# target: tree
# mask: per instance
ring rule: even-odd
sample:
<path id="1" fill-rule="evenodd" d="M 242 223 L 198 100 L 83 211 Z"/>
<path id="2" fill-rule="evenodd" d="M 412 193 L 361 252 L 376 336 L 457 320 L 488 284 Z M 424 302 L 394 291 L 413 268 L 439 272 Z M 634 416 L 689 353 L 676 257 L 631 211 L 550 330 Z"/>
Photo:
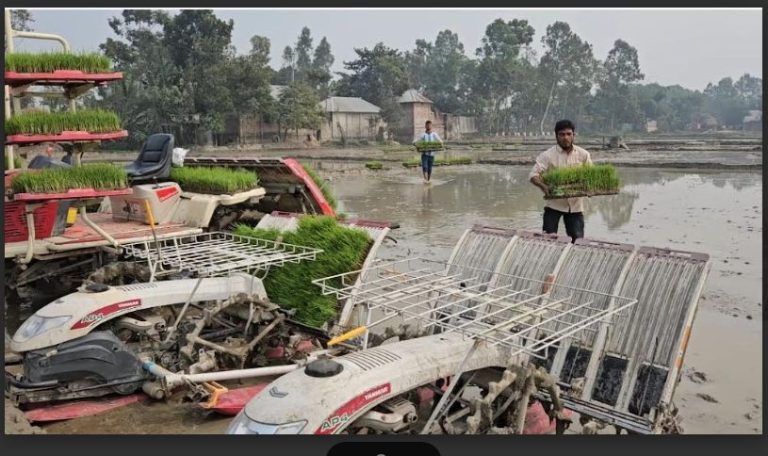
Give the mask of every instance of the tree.
<path id="1" fill-rule="evenodd" d="M 583 106 L 592 88 L 598 64 L 592 53 L 592 46 L 588 43 L 583 41 L 572 31 L 567 23 L 558 21 L 547 27 L 546 33 L 542 40 L 546 50 L 539 64 L 541 80 L 549 83 L 549 91 L 543 114 L 540 120 L 539 128 L 542 135 L 550 108 L 558 93 L 562 93 L 560 107 L 560 117 L 569 117 L 567 109 L 569 99 L 578 106 Z"/>
<path id="2" fill-rule="evenodd" d="M 99 46 L 103 53 L 113 61 L 114 68 L 124 74 L 123 79 L 100 89 L 101 107 L 117 112 L 129 134 L 128 143 L 134 146 L 141 144 L 147 136 L 159 132 L 162 125 L 172 123 L 172 119 L 182 117 L 192 109 L 191 99 L 186 91 L 186 87 L 180 84 L 182 70 L 171 62 L 170 52 L 163 43 L 163 28 L 170 20 L 170 16 L 163 10 L 123 10 L 120 16 L 111 18 L 109 24 L 118 39 L 109 38 Z M 183 143 L 185 138 L 177 138 L 178 143 Z"/>
<path id="3" fill-rule="evenodd" d="M 302 28 L 301 33 L 298 39 L 295 47 L 296 79 L 299 80 L 306 80 L 308 74 L 312 67 L 312 61 L 311 57 L 312 49 L 312 40 L 310 30 L 307 26 Z"/>
<path id="4" fill-rule="evenodd" d="M 734 87 L 738 95 L 745 103 L 748 109 L 762 109 L 762 78 L 753 77 L 748 74 L 744 74 L 734 83 Z"/>
<path id="5" fill-rule="evenodd" d="M 256 35 L 251 38 L 252 47 L 248 55 L 234 57 L 228 61 L 223 73 L 226 78 L 226 84 L 232 94 L 234 112 L 240 115 L 260 115 L 267 118 L 271 117 L 274 108 L 270 88 L 270 80 L 272 76 L 272 70 L 268 65 L 269 60 L 270 42 L 268 38 Z"/>
<path id="6" fill-rule="evenodd" d="M 15 9 L 11 11 L 11 26 L 14 30 L 19 31 L 32 31 L 32 24 L 35 22 L 34 19 L 29 11 L 25 9 Z"/>
<path id="7" fill-rule="evenodd" d="M 721 125 L 732 126 L 741 125 L 743 118 L 747 113 L 748 109 L 748 105 L 745 99 L 740 96 L 740 92 L 734 84 L 732 78 L 727 77 L 720 80 L 716 85 L 708 84 L 704 91 L 706 99 L 706 109 L 713 114 Z"/>
<path id="8" fill-rule="evenodd" d="M 637 123 L 641 117 L 640 109 L 635 94 L 629 89 L 630 85 L 645 78 L 640 69 L 637 50 L 623 40 L 617 39 L 609 53 L 603 65 L 600 86 L 595 98 L 593 106 L 602 116 L 609 125 L 610 131 L 614 130 L 616 123 Z"/>
<path id="9" fill-rule="evenodd" d="M 234 110 L 233 96 L 227 83 L 228 79 L 237 79 L 237 75 L 230 74 L 233 51 L 230 43 L 233 23 L 221 21 L 209 10 L 184 10 L 174 17 L 161 10 L 124 10 L 120 16 L 111 18 L 108 23 L 117 37 L 108 39 L 100 47 L 106 55 L 112 59 L 117 70 L 123 71 L 124 79 L 99 91 L 104 98 L 104 105 L 117 111 L 130 133 L 132 143 L 140 143 L 147 135 L 158 132 L 165 126 L 173 127 L 179 144 L 196 142 L 198 131 L 208 131 L 222 128 L 224 116 Z"/>
<path id="10" fill-rule="evenodd" d="M 411 87 L 423 90 L 427 97 L 431 98 L 438 109 L 444 112 L 458 112 L 463 110 L 467 89 L 463 75 L 469 64 L 469 60 L 464 53 L 464 48 L 457 35 L 449 30 L 439 32 L 434 44 L 427 42 L 423 39 L 417 40 L 415 50 L 405 54 L 409 75 L 409 79 Z"/>
<path id="11" fill-rule="evenodd" d="M 535 31 L 526 20 L 515 19 L 507 22 L 499 18 L 487 26 L 481 42 L 482 46 L 476 50 L 476 55 L 481 58 L 476 74 L 474 85 L 475 108 L 481 124 L 487 132 L 501 132 L 509 129 L 513 120 L 511 116 L 513 104 L 522 96 L 526 78 L 530 76 L 531 63 L 521 56 L 521 52 L 527 49 L 532 41 Z"/>
<path id="12" fill-rule="evenodd" d="M 290 46 L 286 46 L 283 51 L 282 60 L 283 58 L 283 65 L 281 69 L 282 74 L 286 73 L 290 75 L 290 79 L 280 81 L 286 84 L 295 82 L 296 62 L 296 57 L 294 51 Z"/>
<path id="13" fill-rule="evenodd" d="M 255 63 L 261 66 L 266 66 L 269 64 L 271 44 L 269 38 L 263 36 L 255 35 L 250 38 L 251 48 L 249 55 L 255 59 Z"/>
<path id="14" fill-rule="evenodd" d="M 344 68 L 352 73 L 339 73 L 341 78 L 336 88 L 338 95 L 345 96 L 360 97 L 380 107 L 385 103 L 389 103 L 408 89 L 408 82 L 406 62 L 400 51 L 386 47 L 383 43 L 378 43 L 371 49 L 365 48 L 361 49 L 355 48 L 358 59 L 350 62 L 344 62 Z M 398 111 L 394 109 L 389 111 L 387 115 L 382 115 L 385 121 L 392 124 L 397 122 Z"/>
<path id="15" fill-rule="evenodd" d="M 284 132 L 283 137 L 286 137 L 289 130 L 295 130 L 298 138 L 298 129 L 309 129 L 314 130 L 320 127 L 325 115 L 319 105 L 320 100 L 316 96 L 311 87 L 302 82 L 296 82 L 291 84 L 281 93 L 279 98 L 278 115 L 278 122 L 279 126 Z"/>
<path id="16" fill-rule="evenodd" d="M 183 10 L 164 26 L 163 42 L 170 52 L 172 62 L 182 69 L 182 85 L 187 87 L 188 93 L 192 96 L 193 111 L 187 114 L 200 117 L 200 127 L 203 131 L 219 129 L 223 126 L 223 114 L 232 110 L 232 100 L 228 88 L 222 83 L 220 70 L 232 56 L 231 35 L 234 24 L 232 20 L 226 22 L 218 19 L 211 10 Z"/>
<path id="17" fill-rule="evenodd" d="M 328 98 L 330 91 L 330 83 L 332 78 L 331 69 L 334 62 L 334 58 L 332 54 L 330 45 L 324 36 L 314 51 L 314 56 L 311 69 L 308 73 L 307 78 L 308 83 L 314 87 L 321 99 Z"/>

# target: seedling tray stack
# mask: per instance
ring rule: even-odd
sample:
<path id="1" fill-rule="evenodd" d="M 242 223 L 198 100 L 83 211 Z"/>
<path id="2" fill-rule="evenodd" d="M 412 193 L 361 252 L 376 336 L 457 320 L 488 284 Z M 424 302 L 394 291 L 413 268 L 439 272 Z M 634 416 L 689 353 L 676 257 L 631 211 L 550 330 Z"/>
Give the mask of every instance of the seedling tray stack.
<path id="1" fill-rule="evenodd" d="M 67 169 L 15 170 L 5 172 L 6 189 L 4 217 L 6 221 L 4 230 L 6 243 L 46 238 L 60 234 L 64 229 L 67 212 L 77 201 L 131 193 L 125 171 L 112 165 L 92 165 Z M 31 86 L 62 87 L 64 96 L 73 99 L 96 87 L 123 78 L 122 73 L 112 71 L 110 59 L 95 53 L 26 53 L 6 52 L 5 57 L 4 85 L 12 97 L 25 96 Z M 127 131 L 121 129 L 120 120 L 114 112 L 84 109 L 79 111 L 57 112 L 14 112 L 12 117 L 5 119 L 5 145 L 27 145 L 47 142 L 60 143 L 85 143 L 120 139 L 128 136 Z M 32 219 L 28 220 L 27 213 L 32 213 Z M 15 169 L 20 164 L 14 160 Z"/>
<path id="2" fill-rule="evenodd" d="M 112 71 L 109 59 L 104 56 L 94 53 L 73 54 L 60 52 L 61 53 L 6 53 L 5 58 L 5 82 L 15 96 L 23 94 L 30 85 L 43 86 L 58 86 L 63 88 L 67 96 L 74 98 L 97 86 L 113 81 L 122 79 L 122 73 Z M 76 112 L 58 112 L 54 113 L 40 112 L 17 113 L 10 119 L 5 120 L 6 145 L 25 145 L 46 142 L 88 142 L 123 139 L 129 135 L 120 128 L 120 120 L 115 113 L 97 110 L 84 110 Z"/>

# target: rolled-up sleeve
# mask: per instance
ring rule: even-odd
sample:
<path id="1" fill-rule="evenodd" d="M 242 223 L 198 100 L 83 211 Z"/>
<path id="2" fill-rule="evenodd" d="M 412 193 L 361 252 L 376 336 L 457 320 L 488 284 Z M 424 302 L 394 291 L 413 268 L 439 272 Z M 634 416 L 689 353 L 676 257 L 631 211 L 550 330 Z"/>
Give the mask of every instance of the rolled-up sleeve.
<path id="1" fill-rule="evenodd" d="M 549 157 L 546 151 L 538 155 L 536 162 L 528 176 L 529 180 L 536 176 L 539 176 L 546 171 L 549 167 L 550 162 Z"/>

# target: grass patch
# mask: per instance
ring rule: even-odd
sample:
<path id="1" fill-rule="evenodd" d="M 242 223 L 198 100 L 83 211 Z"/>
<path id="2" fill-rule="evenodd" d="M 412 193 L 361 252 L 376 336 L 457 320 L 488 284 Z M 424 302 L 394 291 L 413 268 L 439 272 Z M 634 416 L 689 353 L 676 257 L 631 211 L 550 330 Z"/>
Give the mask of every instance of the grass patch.
<path id="1" fill-rule="evenodd" d="M 472 159 L 469 157 L 454 157 L 456 158 L 444 159 L 436 159 L 434 162 L 434 166 L 466 165 L 472 163 Z M 418 158 L 414 158 L 402 163 L 403 166 L 409 168 L 417 167 L 421 166 L 421 160 Z"/>
<path id="2" fill-rule="evenodd" d="M 239 225 L 234 229 L 236 234 L 274 240 L 282 234 L 282 242 L 324 250 L 314 261 L 303 261 L 299 263 L 290 263 L 270 271 L 264 282 L 268 297 L 274 302 L 285 308 L 297 310 L 294 319 L 305 324 L 317 327 L 336 319 L 338 311 L 337 301 L 334 296 L 323 296 L 319 287 L 311 283 L 312 280 L 352 271 L 361 267 L 372 242 L 367 233 L 359 229 L 344 227 L 328 216 L 304 216 L 299 219 L 297 231 L 281 233 L 277 230 L 265 230 Z M 333 286 L 341 286 L 340 282 Z"/>
<path id="3" fill-rule="evenodd" d="M 542 180 L 550 189 L 551 195 L 556 197 L 581 196 L 614 193 L 619 192 L 620 180 L 614 167 L 608 163 L 601 165 L 585 165 L 552 169 L 542 175 Z"/>
<path id="4" fill-rule="evenodd" d="M 313 180 L 320 189 L 322 193 L 326 200 L 334 210 L 337 208 L 337 202 L 328 184 L 309 164 L 302 162 L 301 164 L 304 169 L 307 173 Z"/>
<path id="5" fill-rule="evenodd" d="M 457 158 L 453 158 L 446 160 L 442 160 L 443 164 L 448 165 L 464 165 L 471 164 L 473 160 L 469 157 L 455 157 Z"/>
<path id="6" fill-rule="evenodd" d="M 384 153 L 405 152 L 414 150 L 412 145 L 403 145 L 399 144 L 397 145 L 388 145 L 380 146 L 380 148 Z"/>
<path id="7" fill-rule="evenodd" d="M 25 73 L 32 73 L 36 72 L 47 73 L 53 72 L 57 70 L 78 70 L 88 73 L 102 73 L 111 71 L 112 65 L 110 59 L 103 55 L 91 52 L 83 53 L 66 53 L 62 52 L 52 53 L 47 52 L 37 53 L 18 52 L 18 53 L 5 53 L 5 70 L 9 71 Z"/>
<path id="8" fill-rule="evenodd" d="M 383 169 L 383 163 L 382 163 L 378 161 L 371 161 L 365 163 L 365 167 L 368 169 L 375 170 L 379 170 Z"/>
<path id="9" fill-rule="evenodd" d="M 110 164 L 100 163 L 98 164 L 86 164 L 80 167 L 66 168 L 53 168 L 23 172 L 13 178 L 11 185 L 14 193 L 63 193 L 71 189 L 112 190 L 126 188 L 128 184 L 127 174 L 124 169 Z"/>
<path id="10" fill-rule="evenodd" d="M 117 131 L 121 129 L 120 120 L 116 113 L 102 110 L 84 110 L 75 112 L 30 112 L 22 113 L 5 120 L 5 131 L 6 135 L 24 134 L 29 135 L 39 134 L 44 135 L 59 134 L 65 131 L 86 131 L 92 133 L 97 133 Z"/>
<path id="11" fill-rule="evenodd" d="M 258 177 L 256 173 L 250 171 L 240 170 L 236 170 L 220 167 L 183 167 L 179 168 L 172 168 L 170 178 L 179 184 L 184 191 L 209 194 L 231 194 L 251 190 L 257 187 L 258 183 Z"/>

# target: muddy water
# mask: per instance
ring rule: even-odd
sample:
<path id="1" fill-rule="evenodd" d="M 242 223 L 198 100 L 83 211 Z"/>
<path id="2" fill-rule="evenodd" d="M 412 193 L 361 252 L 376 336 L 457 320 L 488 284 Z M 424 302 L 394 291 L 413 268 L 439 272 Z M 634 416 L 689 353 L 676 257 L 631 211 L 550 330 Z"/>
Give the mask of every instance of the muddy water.
<path id="1" fill-rule="evenodd" d="M 758 433 L 762 431 L 762 324 L 762 176 L 757 173 L 623 168 L 620 173 L 625 186 L 619 195 L 590 198 L 585 214 L 586 236 L 596 239 L 708 253 L 713 264 L 689 344 L 683 377 L 674 399 L 681 409 L 685 433 Z M 392 233 L 399 243 L 382 249 L 380 256 L 394 258 L 417 256 L 446 261 L 453 246 L 463 232 L 475 223 L 532 230 L 540 230 L 543 202 L 540 191 L 527 182 L 528 167 L 500 166 L 476 166 L 436 168 L 430 186 L 422 183 L 419 170 L 395 169 L 378 173 L 343 170 L 344 166 L 323 163 L 339 201 L 339 210 L 359 217 L 400 222 L 401 228 Z"/>

